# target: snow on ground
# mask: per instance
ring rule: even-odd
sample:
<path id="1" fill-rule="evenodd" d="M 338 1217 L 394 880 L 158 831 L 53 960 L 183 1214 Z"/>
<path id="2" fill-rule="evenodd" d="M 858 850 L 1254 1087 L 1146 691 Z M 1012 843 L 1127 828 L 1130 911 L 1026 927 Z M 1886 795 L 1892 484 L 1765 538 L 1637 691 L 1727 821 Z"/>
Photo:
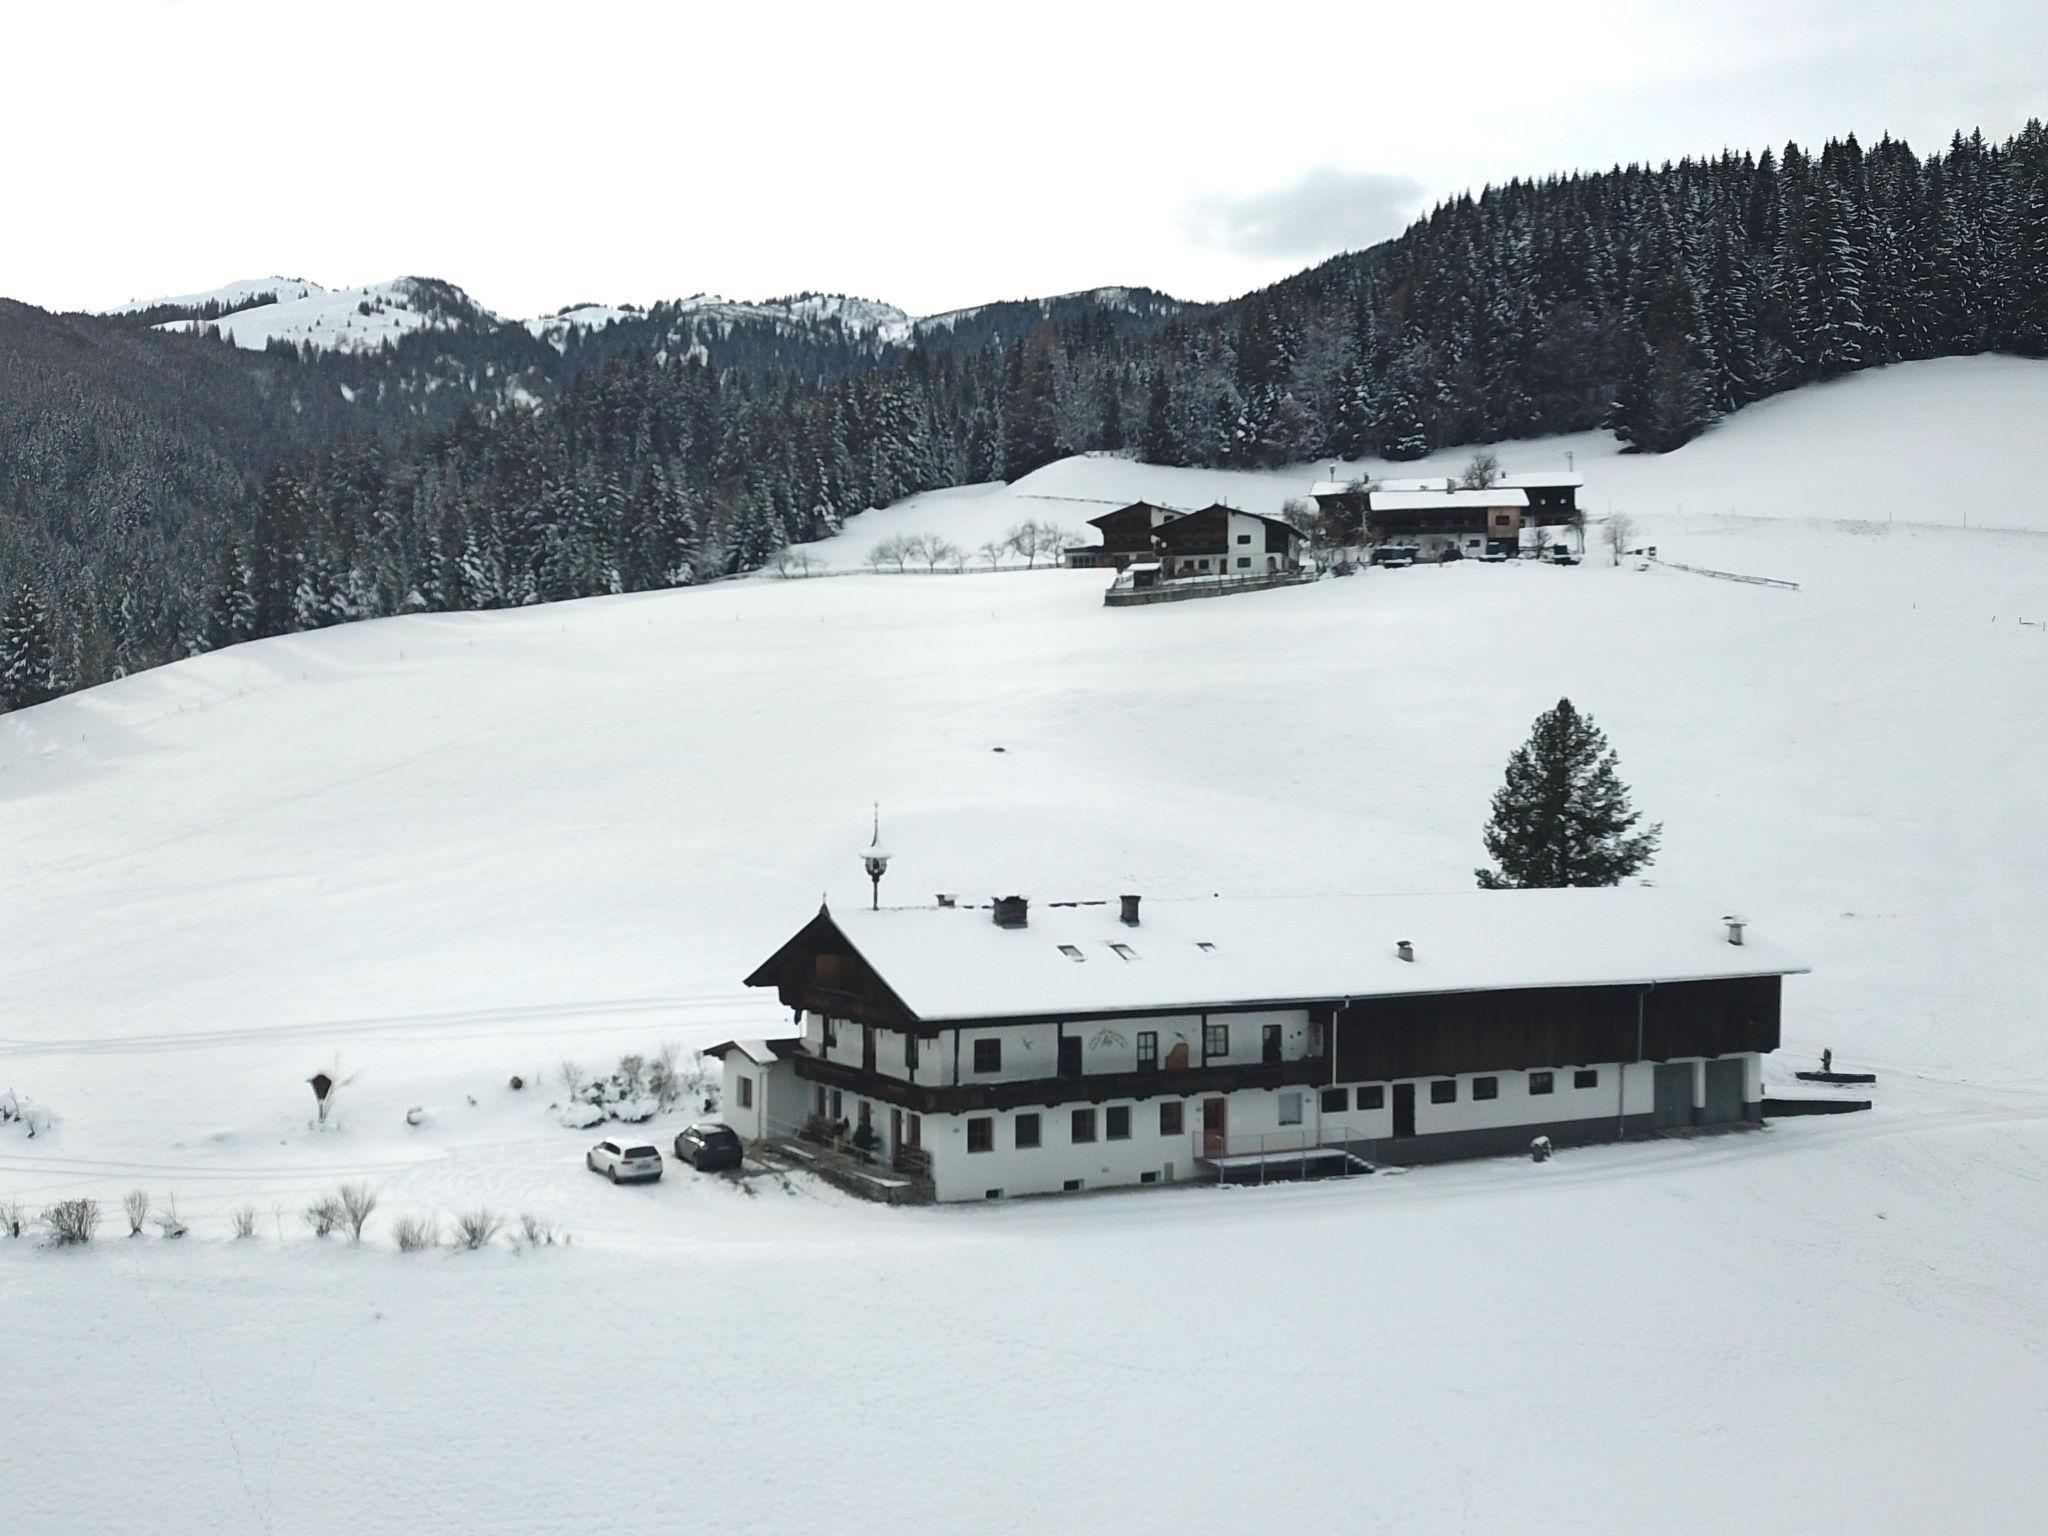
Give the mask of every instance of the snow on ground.
<path id="1" fill-rule="evenodd" d="M 1618 509 L 1634 516 L 1711 513 L 1737 517 L 2048 531 L 2048 481 L 2028 456 L 2048 417 L 2048 370 L 2038 361 L 1989 355 L 1906 364 L 1862 373 L 1752 405 L 1672 455 L 1624 454 L 1610 433 L 1598 432 L 1501 444 L 1497 451 L 1506 473 L 1575 469 L 1587 479 L 1580 503 L 1596 518 Z M 898 533 L 936 532 L 970 551 L 1026 519 L 1055 522 L 1084 542 L 1100 542 L 1087 520 L 1140 497 L 1190 510 L 1220 498 L 1246 510 L 1271 514 L 1319 480 L 1457 475 L 1469 461 L 1471 449 L 1457 447 L 1414 461 L 1328 461 L 1296 469 L 1239 472 L 1161 468 L 1106 454 L 1062 460 L 1010 486 L 976 486 L 928 493 L 855 519 L 845 535 L 816 548 L 835 565 L 858 566 L 875 540 Z"/>
<path id="2" fill-rule="evenodd" d="M 339 351 L 372 350 L 416 330 L 444 327 L 451 322 L 437 307 L 423 302 L 417 279 L 403 277 L 384 282 L 331 291 L 309 283 L 295 283 L 281 290 L 279 302 L 257 306 L 213 320 L 172 320 L 157 326 L 160 330 L 189 331 L 213 328 L 242 348 L 262 351 L 273 339 Z M 263 283 L 236 285 L 261 290 Z M 200 295 L 193 303 L 219 295 Z"/>
<path id="3" fill-rule="evenodd" d="M 0 719 L 0 1082 L 60 1116 L 38 1137 L 0 1125 L 0 1200 L 174 1193 L 195 1234 L 55 1253 L 0 1239 L 0 1312 L 12 1376 L 37 1386 L 0 1441 L 0 1486 L 33 1529 L 185 1532 L 723 1527 L 783 1531 L 851 1521 L 925 1528 L 1221 1531 L 1375 1520 L 1463 1531 L 2031 1529 L 2048 1400 L 2048 1299 L 2034 1279 L 2048 1230 L 2048 1058 L 2041 1045 L 2048 822 L 2037 791 L 2048 663 L 2048 536 L 1874 523 L 1862 479 L 1812 503 L 1721 516 L 1717 499 L 1810 462 L 1920 490 L 1945 468 L 1976 493 L 2030 493 L 2023 432 L 1986 458 L 1999 402 L 2039 401 L 2048 366 L 1975 360 L 1850 381 L 1756 409 L 1665 460 L 1579 457 L 1596 508 L 1613 487 L 1669 558 L 1802 581 L 1792 593 L 1625 565 L 1421 567 L 1207 602 L 1107 611 L 1096 572 L 756 581 L 496 614 L 412 617 L 235 648 Z M 1656 878 L 1732 904 L 1815 970 L 1790 982 L 1778 1081 L 1819 1054 L 1883 1074 L 1873 1114 L 1284 1191 L 1176 1190 L 937 1212 L 871 1209 L 802 1180 L 695 1178 L 615 1191 L 582 1171 L 583 1135 L 555 1125 L 555 1063 L 781 1030 L 785 1015 L 738 979 L 815 908 L 861 900 L 869 801 L 895 854 L 884 897 L 1295 894 L 1466 887 L 1504 757 L 1561 692 L 1609 730 L 1640 808 L 1667 825 Z M 913 508 L 991 524 L 1140 494 L 1186 505 L 1320 476 L 1202 476 L 1092 458 Z M 533 1255 L 393 1252 L 391 1219 L 483 1203 L 558 1220 L 575 1244 Z M 362 1251 L 307 1236 L 296 1207 L 346 1177 L 370 1181 L 385 1200 Z M 334 1130 L 310 1130 L 310 1072 L 346 1077 Z M 1911 400 L 1957 453 L 1926 465 Z M 897 521 L 897 509 L 857 519 L 837 559 Z M 250 1202 L 260 1237 L 232 1242 L 226 1213 Z"/>
<path id="4" fill-rule="evenodd" d="M 240 280 L 203 292 L 166 297 L 132 300 L 105 313 L 128 314 L 165 306 L 198 309 L 212 302 L 227 305 L 240 304 L 257 295 L 275 294 L 281 299 L 303 299 L 325 294 L 327 290 L 309 280 L 274 276 Z"/>

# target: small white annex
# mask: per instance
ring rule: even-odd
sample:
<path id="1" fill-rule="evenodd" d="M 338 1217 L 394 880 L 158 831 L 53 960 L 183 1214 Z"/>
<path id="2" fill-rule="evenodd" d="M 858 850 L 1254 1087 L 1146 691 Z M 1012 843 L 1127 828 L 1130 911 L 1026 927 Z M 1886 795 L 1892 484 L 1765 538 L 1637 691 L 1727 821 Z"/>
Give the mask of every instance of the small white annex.
<path id="1" fill-rule="evenodd" d="M 820 912 L 747 980 L 776 990 L 803 1020 L 800 1036 L 723 1050 L 730 1104 L 773 1056 L 792 1084 L 756 1101 L 755 1134 L 831 1140 L 928 1184 L 936 1200 L 995 1198 L 1325 1166 L 1419 1161 L 1520 1150 L 1538 1133 L 1560 1145 L 1761 1119 L 1761 1055 L 1778 1044 L 1781 977 L 1806 968 L 1717 909 L 1660 887 L 1470 892 L 1441 895 L 1031 904 L 1016 896 L 981 905 Z"/>

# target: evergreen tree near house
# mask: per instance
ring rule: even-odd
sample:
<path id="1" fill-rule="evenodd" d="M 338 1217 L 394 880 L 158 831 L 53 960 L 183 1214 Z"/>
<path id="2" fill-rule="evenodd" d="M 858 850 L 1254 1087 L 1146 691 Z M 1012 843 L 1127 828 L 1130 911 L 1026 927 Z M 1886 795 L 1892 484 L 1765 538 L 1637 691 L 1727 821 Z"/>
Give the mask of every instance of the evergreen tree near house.
<path id="1" fill-rule="evenodd" d="M 1639 818 L 1616 771 L 1617 757 L 1599 728 L 1566 698 L 1536 718 L 1529 740 L 1512 754 L 1484 833 L 1485 846 L 1498 867 L 1476 871 L 1480 886 L 1491 889 L 1613 886 L 1646 866 L 1656 854 L 1662 823 L 1635 831 Z"/>

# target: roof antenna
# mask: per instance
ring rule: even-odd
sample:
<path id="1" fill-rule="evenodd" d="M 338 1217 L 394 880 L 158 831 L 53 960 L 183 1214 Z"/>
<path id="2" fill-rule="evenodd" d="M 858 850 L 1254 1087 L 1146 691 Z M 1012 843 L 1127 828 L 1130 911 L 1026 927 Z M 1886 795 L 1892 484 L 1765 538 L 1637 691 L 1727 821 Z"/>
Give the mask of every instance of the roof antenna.
<path id="1" fill-rule="evenodd" d="M 872 910 L 879 910 L 879 883 L 889 863 L 890 855 L 881 845 L 879 839 L 879 807 L 877 801 L 874 805 L 874 819 L 871 843 L 863 856 L 864 867 L 871 881 L 872 899 Z"/>

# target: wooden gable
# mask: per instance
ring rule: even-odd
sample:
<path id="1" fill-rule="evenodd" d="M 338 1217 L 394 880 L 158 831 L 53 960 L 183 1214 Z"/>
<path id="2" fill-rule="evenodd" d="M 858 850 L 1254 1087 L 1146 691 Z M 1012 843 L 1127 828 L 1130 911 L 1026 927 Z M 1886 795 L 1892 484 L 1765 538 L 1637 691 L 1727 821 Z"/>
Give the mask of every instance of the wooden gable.
<path id="1" fill-rule="evenodd" d="M 785 1007 L 882 1027 L 905 1028 L 916 1023 L 916 1015 L 888 986 L 846 938 L 823 907 L 813 919 L 744 980 L 749 987 L 775 987 Z"/>

